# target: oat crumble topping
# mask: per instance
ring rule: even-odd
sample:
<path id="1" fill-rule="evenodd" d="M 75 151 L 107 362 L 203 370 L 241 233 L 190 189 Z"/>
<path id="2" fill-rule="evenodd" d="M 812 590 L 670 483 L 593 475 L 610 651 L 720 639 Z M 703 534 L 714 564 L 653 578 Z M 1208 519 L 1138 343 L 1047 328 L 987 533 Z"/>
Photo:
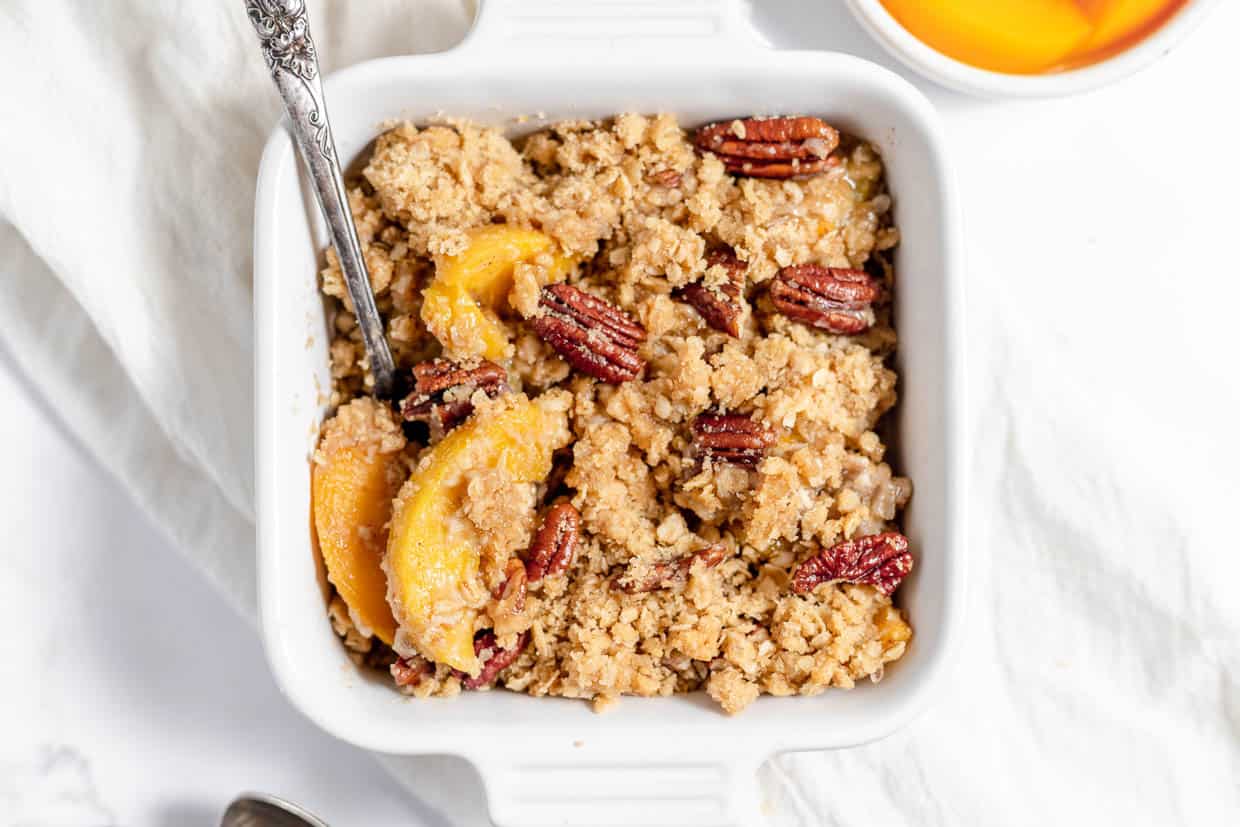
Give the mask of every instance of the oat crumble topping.
<path id="1" fill-rule="evenodd" d="M 898 242 L 879 156 L 868 143 L 844 137 L 826 170 L 798 180 L 731 175 L 714 153 L 699 151 L 673 116 L 624 114 L 606 122 L 562 122 L 513 142 L 497 130 L 463 122 L 398 127 L 382 135 L 349 196 L 373 286 L 401 370 L 440 357 L 475 371 L 484 357 L 508 371 L 508 389 L 498 396 L 463 382 L 433 398 L 469 415 L 468 428 L 484 434 L 487 421 L 534 405 L 553 470 L 529 481 L 526 467 L 482 460 L 455 482 L 447 543 L 476 549 L 476 563 L 448 599 L 440 592 L 433 610 L 468 626 L 479 658 L 473 671 L 432 660 L 395 588 L 387 593 L 399 626 L 392 642 L 373 638 L 337 594 L 329 610 L 333 626 L 357 658 L 392 667 L 402 691 L 419 697 L 456 695 L 496 652 L 519 652 L 491 683 L 517 692 L 591 699 L 600 710 L 624 695 L 654 696 L 703 690 L 731 715 L 762 695 L 810 695 L 872 677 L 903 654 L 913 632 L 890 598 L 870 585 L 833 581 L 801 595 L 789 588 L 793 572 L 818 550 L 853 538 L 897 530 L 912 485 L 886 465 L 879 420 L 896 402 L 896 375 L 886 364 L 897 343 L 886 299 L 865 308 L 866 331 L 843 336 L 788 318 L 774 307 L 767 290 L 784 268 L 805 263 L 867 271 L 889 297 L 894 285 L 887 252 Z M 349 446 L 389 460 L 404 483 L 394 507 L 418 494 L 418 481 L 460 438 L 405 423 L 370 397 L 363 347 L 334 251 L 328 251 L 321 287 L 332 307 L 332 419 L 325 426 L 315 466 Z M 547 285 L 564 281 L 619 310 L 646 331 L 632 351 L 645 365 L 638 379 L 613 383 L 588 375 L 535 329 Z M 472 326 L 424 311 L 424 292 L 443 270 L 466 253 L 479 228 L 497 225 L 533 231 L 550 242 L 515 262 L 507 282 L 467 294 L 494 307 L 479 316 L 500 333 L 498 346 Z M 568 570 L 527 583 L 523 566 L 549 507 L 568 501 L 580 515 L 580 535 Z M 695 418 L 725 412 L 747 419 L 720 439 L 759 440 L 752 465 L 725 460 L 735 452 L 705 450 L 693 440 Z M 735 311 L 736 336 L 714 326 L 677 291 L 696 283 Z M 710 253 L 729 249 L 744 269 L 740 294 L 725 292 L 733 272 Z M 591 353 L 607 347 L 588 312 L 579 328 Z M 334 583 L 346 565 L 374 564 L 348 555 L 327 561 Z M 737 119 L 725 130 L 727 139 L 746 140 L 747 124 Z M 394 577 L 392 540 L 382 565 Z"/>

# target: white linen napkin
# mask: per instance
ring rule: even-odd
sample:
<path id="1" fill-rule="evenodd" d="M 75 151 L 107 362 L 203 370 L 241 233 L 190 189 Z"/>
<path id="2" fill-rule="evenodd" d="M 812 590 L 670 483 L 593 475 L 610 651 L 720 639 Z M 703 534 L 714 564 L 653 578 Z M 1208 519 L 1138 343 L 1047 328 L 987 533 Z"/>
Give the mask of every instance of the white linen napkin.
<path id="1" fill-rule="evenodd" d="M 101 463 L 243 613 L 254 617 L 251 258 L 253 192 L 259 154 L 281 109 L 241 3 L 49 2 L 32 0 L 0 6 L 0 66 L 7 80 L 0 104 L 0 208 L 5 279 L 0 312 L 0 335 L 15 359 Z M 466 0 L 392 0 L 362 4 L 310 3 L 324 71 L 371 57 L 446 49 L 463 37 L 473 13 Z"/>
<path id="2" fill-rule="evenodd" d="M 1240 56 L 1229 35 L 1240 26 L 1240 4 L 1221 4 L 1211 25 L 1157 70 L 1090 98 L 1040 104 L 984 104 L 938 95 L 958 157 L 969 222 L 972 598 L 962 664 L 931 713 L 893 738 L 855 750 L 780 757 L 762 771 L 773 823 L 790 825 L 1129 824 L 1218 825 L 1240 821 L 1240 606 L 1233 595 L 1240 565 L 1234 524 L 1240 450 L 1234 314 L 1240 303 L 1230 199 L 1240 187 L 1240 118 L 1230 97 L 1204 108 L 1208 80 L 1240 77 Z M 248 618 L 254 614 L 250 262 L 253 188 L 261 145 L 280 110 L 240 2 L 6 0 L 0 17 L 0 340 L 65 422 L 185 553 Z M 324 70 L 377 56 L 443 49 L 461 38 L 473 13 L 467 0 L 322 0 L 310 3 Z M 481 824 L 480 791 L 463 761 L 385 761 L 455 824 Z M 828 16 L 757 12 L 803 47 L 871 48 L 835 1 Z"/>
<path id="3" fill-rule="evenodd" d="M 0 6 L 0 215 L 0 342 L 75 435 L 244 617 L 256 620 L 253 484 L 251 253 L 255 178 L 263 142 L 282 111 L 241 2 L 153 3 L 133 0 L 82 3 L 21 0 Z M 312 2 L 309 7 L 323 71 L 375 57 L 442 50 L 461 40 L 473 17 L 469 0 L 372 0 L 366 3 Z M 393 759 L 378 755 L 379 763 L 458 826 L 486 823 L 478 778 L 466 763 L 451 759 Z"/>

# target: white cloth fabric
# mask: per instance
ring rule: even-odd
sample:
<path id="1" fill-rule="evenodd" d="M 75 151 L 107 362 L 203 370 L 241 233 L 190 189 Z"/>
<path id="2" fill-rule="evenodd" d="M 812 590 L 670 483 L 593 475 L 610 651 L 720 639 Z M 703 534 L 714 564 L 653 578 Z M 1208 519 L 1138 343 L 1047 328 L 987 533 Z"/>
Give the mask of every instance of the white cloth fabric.
<path id="1" fill-rule="evenodd" d="M 969 224 L 969 387 L 973 429 L 971 628 L 955 675 L 935 709 L 901 734 L 858 750 L 785 756 L 762 771 L 773 823 L 791 825 L 1118 823 L 1208 825 L 1240 822 L 1240 612 L 1232 593 L 1240 544 L 1229 518 L 1240 490 L 1234 309 L 1240 302 L 1240 268 L 1228 242 L 1240 172 L 1235 147 L 1240 120 L 1233 94 L 1209 95 L 1212 85 L 1240 75 L 1240 57 L 1228 35 L 1240 26 L 1240 5 L 1222 4 L 1214 20 L 1186 47 L 1146 75 L 1088 98 L 1030 104 L 987 104 L 934 91 L 958 155 Z M 0 17 L 0 340 L 74 432 L 186 554 L 248 617 L 254 614 L 250 279 L 252 195 L 261 144 L 280 110 L 239 3 L 64 2 L 9 0 Z M 472 11 L 463 0 L 311 3 L 325 70 L 375 56 L 446 48 L 465 32 Z M 828 14 L 807 16 L 789 0 L 760 7 L 757 20 L 779 44 L 875 52 L 834 0 Z M 458 761 L 388 764 L 456 824 L 479 824 L 478 788 Z"/>
<path id="2" fill-rule="evenodd" d="M 67 423 L 177 543 L 246 615 L 254 615 L 251 256 L 254 181 L 263 141 L 281 111 L 242 3 L 48 2 L 33 0 L 0 8 L 0 62 L 7 76 L 0 102 L 0 216 L 5 222 L 5 291 L 0 309 L 0 332 L 18 362 L 65 416 Z M 311 4 L 324 71 L 371 57 L 446 48 L 458 41 L 469 25 L 471 10 L 460 0 Z"/>

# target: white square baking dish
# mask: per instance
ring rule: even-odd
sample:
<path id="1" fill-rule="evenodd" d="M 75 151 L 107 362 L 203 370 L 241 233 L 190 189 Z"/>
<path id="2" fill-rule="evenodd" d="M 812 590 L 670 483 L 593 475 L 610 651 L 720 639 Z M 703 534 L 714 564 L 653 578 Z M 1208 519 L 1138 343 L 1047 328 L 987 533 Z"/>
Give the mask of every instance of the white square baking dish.
<path id="1" fill-rule="evenodd" d="M 454 699 L 412 701 L 354 668 L 327 622 L 320 575 L 310 537 L 309 464 L 329 379 L 324 311 L 315 279 L 327 238 L 289 135 L 281 124 L 267 143 L 259 174 L 255 218 L 256 458 L 260 602 L 263 634 L 275 678 L 292 703 L 324 729 L 361 747 L 394 754 L 455 754 L 474 762 L 485 779 L 492 816 L 500 825 L 599 824 L 749 825 L 761 823 L 754 807 L 754 770 L 778 751 L 846 747 L 882 737 L 912 719 L 945 671 L 962 619 L 965 580 L 962 307 L 957 203 L 936 117 L 925 98 L 899 76 L 861 60 L 840 54 L 769 51 L 749 34 L 737 2 L 577 2 L 490 0 L 467 42 L 449 53 L 378 60 L 351 67 L 327 79 L 326 88 L 339 155 L 354 159 L 391 119 L 452 114 L 521 131 L 558 119 L 672 110 L 688 125 L 744 114 L 813 113 L 878 145 L 885 159 L 903 241 L 898 251 L 896 307 L 901 401 L 893 417 L 892 462 L 916 484 L 905 522 L 918 566 L 897 595 L 917 630 L 911 647 L 878 684 L 806 698 L 761 698 L 737 718 L 727 718 L 702 696 L 626 700 L 602 716 L 580 701 L 539 698 L 504 692 L 468 693 Z"/>

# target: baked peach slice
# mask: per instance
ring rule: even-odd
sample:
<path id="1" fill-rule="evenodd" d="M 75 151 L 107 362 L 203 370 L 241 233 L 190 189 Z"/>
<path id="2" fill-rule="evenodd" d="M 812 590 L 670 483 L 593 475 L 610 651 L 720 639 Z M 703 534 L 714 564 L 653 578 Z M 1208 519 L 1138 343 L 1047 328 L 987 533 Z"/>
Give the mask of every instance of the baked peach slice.
<path id="1" fill-rule="evenodd" d="M 545 271 L 547 283 L 564 279 L 572 265 L 572 259 L 555 253 L 555 242 L 542 232 L 503 225 L 489 225 L 470 230 L 468 246 L 460 254 L 435 257 L 435 276 L 423 293 L 422 319 L 430 331 L 450 353 L 458 357 L 478 356 L 498 362 L 510 358 L 512 347 L 507 333 L 499 318 L 513 285 L 514 269 L 518 263 L 532 261 L 545 254 L 550 257 Z"/>
<path id="2" fill-rule="evenodd" d="M 389 409 L 369 398 L 359 398 L 342 407 L 323 427 L 322 438 L 312 466 L 312 498 L 315 529 L 328 576 L 349 609 L 355 622 L 390 646 L 394 639 L 396 624 L 386 600 L 387 583 L 382 564 L 393 500 L 404 476 L 399 456 L 405 444 L 399 423 Z"/>
<path id="3" fill-rule="evenodd" d="M 1145 31 L 1152 30 L 1176 9 L 1165 0 L 1077 0 L 1092 24 L 1093 30 L 1089 37 L 1075 49 L 1075 55 L 1085 55 L 1117 46 Z"/>
<path id="4" fill-rule="evenodd" d="M 476 618 L 488 595 L 479 573 L 481 543 L 477 531 L 462 512 L 469 480 L 482 469 L 500 469 L 516 484 L 541 482 L 551 470 L 553 450 L 563 443 L 564 423 L 522 395 L 509 395 L 502 398 L 449 433 L 425 455 L 400 492 L 396 502 L 384 565 L 388 575 L 388 601 L 400 625 L 397 651 L 411 647 L 429 659 L 475 676 L 480 671 L 473 644 Z"/>

